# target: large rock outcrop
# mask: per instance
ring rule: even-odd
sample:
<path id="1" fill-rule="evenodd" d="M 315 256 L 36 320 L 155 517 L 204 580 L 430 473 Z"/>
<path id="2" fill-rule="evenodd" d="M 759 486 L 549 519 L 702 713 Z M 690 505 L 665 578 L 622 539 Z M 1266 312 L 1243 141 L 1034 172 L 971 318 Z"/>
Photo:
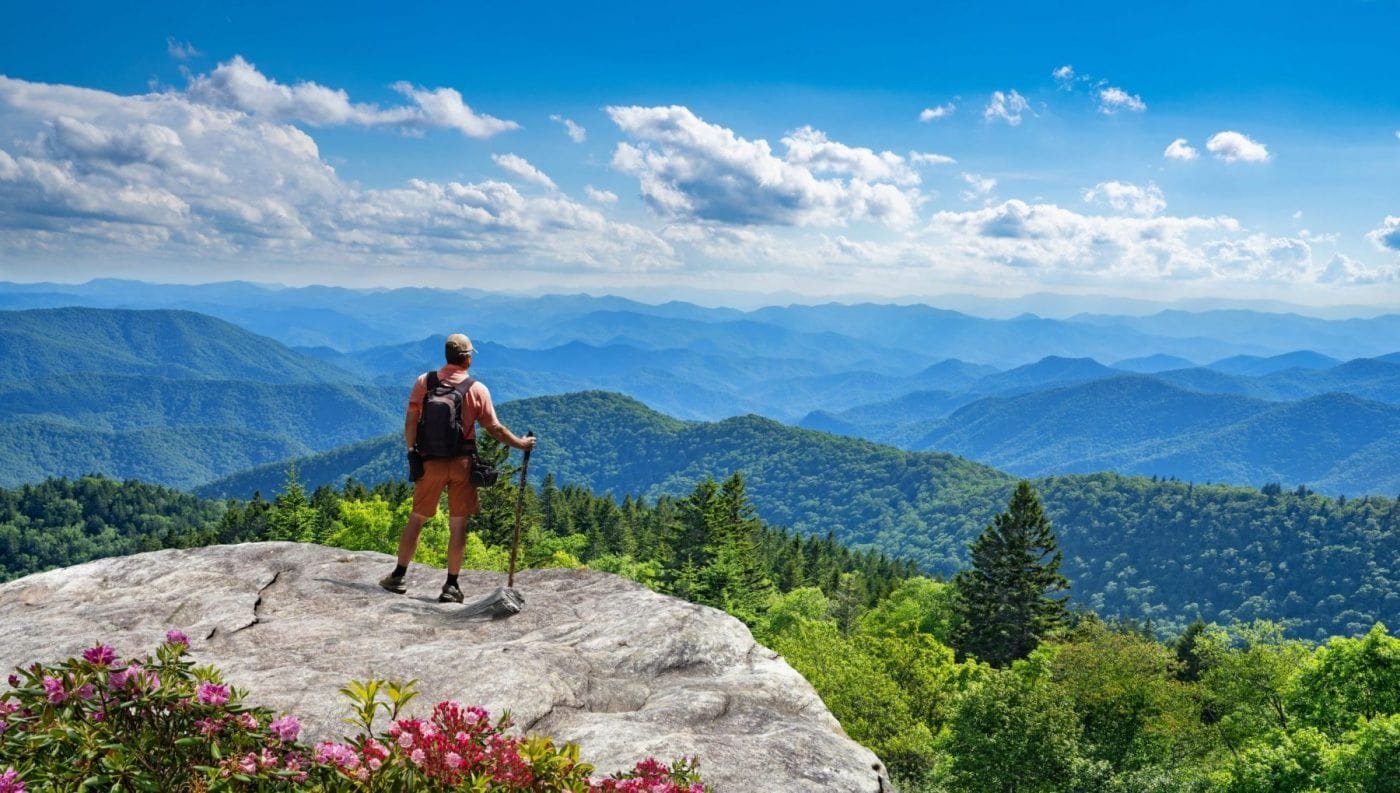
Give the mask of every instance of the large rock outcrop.
<path id="1" fill-rule="evenodd" d="M 419 679 L 421 696 L 409 706 L 409 715 L 425 715 L 432 704 L 447 698 L 511 713 L 518 729 L 580 744 L 582 756 L 603 772 L 624 769 L 645 756 L 669 759 L 698 753 L 705 778 L 718 791 L 854 791 L 876 793 L 889 787 L 876 755 L 848 739 L 809 684 L 774 653 L 755 643 L 744 625 L 723 612 L 660 595 L 616 576 L 587 570 L 530 570 L 516 575 L 516 588 L 528 599 L 524 612 L 503 620 L 463 617 L 461 606 L 436 603 L 442 572 L 414 566 L 408 596 L 387 594 L 375 582 L 393 566 L 389 556 L 292 543 L 260 543 L 146 553 L 41 573 L 0 585 L 0 671 L 34 661 L 58 661 L 98 642 L 112 643 L 123 656 L 149 653 L 172 627 L 189 634 L 194 660 L 221 668 L 227 680 L 249 691 L 248 701 L 300 716 L 308 738 L 338 738 L 345 734 L 348 711 L 338 689 L 353 679 Z M 503 583 L 501 575 L 467 571 L 461 581 L 469 603 Z"/>

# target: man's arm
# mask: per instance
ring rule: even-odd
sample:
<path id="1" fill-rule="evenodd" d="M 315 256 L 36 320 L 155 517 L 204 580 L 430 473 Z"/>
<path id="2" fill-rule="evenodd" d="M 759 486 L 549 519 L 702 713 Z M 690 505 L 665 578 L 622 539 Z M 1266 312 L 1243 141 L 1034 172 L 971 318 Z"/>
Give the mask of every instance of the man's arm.
<path id="1" fill-rule="evenodd" d="M 421 411 L 416 411 L 410 410 L 406 412 L 404 428 L 404 435 L 407 449 L 412 450 L 416 444 L 416 434 Z"/>
<path id="2" fill-rule="evenodd" d="M 532 449 L 537 439 L 532 436 L 522 438 L 517 436 L 502 424 L 497 424 L 481 427 L 492 437 L 502 443 L 517 449 L 526 450 Z"/>

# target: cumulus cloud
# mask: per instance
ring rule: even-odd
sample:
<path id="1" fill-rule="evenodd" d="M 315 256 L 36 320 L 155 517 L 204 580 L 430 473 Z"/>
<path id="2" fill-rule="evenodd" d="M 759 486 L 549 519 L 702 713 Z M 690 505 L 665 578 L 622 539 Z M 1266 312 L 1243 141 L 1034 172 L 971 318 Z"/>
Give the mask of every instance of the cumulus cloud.
<path id="1" fill-rule="evenodd" d="M 957 161 L 952 157 L 940 154 L 911 151 L 909 154 L 909 161 L 917 165 L 933 165 L 956 164 Z"/>
<path id="2" fill-rule="evenodd" d="M 266 77 L 253 65 L 238 55 L 206 74 L 192 77 L 186 93 L 197 102 L 236 110 L 273 121 L 304 123 L 313 126 L 353 125 L 368 126 L 390 126 L 412 131 L 439 128 L 453 129 L 467 137 L 480 139 L 520 127 L 517 123 L 478 113 L 464 103 L 459 92 L 451 88 L 424 89 L 405 82 L 394 83 L 393 89 L 407 98 L 412 104 L 386 108 L 368 103 L 352 103 L 345 91 L 305 81 L 288 86 Z"/>
<path id="3" fill-rule="evenodd" d="M 1233 218 L 1096 216 L 1080 214 L 1053 204 L 1031 204 L 1015 199 L 991 206 L 962 212 L 940 211 L 932 217 L 927 230 L 958 254 L 1023 270 L 1110 274 L 1133 278 L 1200 278 L 1220 275 L 1199 237 L 1204 234 L 1239 232 L 1239 224 Z"/>
<path id="4" fill-rule="evenodd" d="M 557 114 L 550 115 L 551 120 L 564 126 L 567 134 L 575 143 L 581 143 L 585 141 L 587 136 L 586 129 L 572 120 L 561 116 Z"/>
<path id="5" fill-rule="evenodd" d="M 512 153 L 503 155 L 493 154 L 492 159 L 502 169 L 524 182 L 537 185 L 550 190 L 557 190 L 556 185 L 549 177 L 522 157 Z"/>
<path id="6" fill-rule="evenodd" d="M 616 194 L 611 191 L 595 188 L 591 185 L 586 185 L 584 189 L 587 196 L 593 201 L 597 203 L 608 205 L 616 204 L 620 198 Z"/>
<path id="7" fill-rule="evenodd" d="M 1027 112 L 1030 107 L 1028 100 L 1013 89 L 1008 93 L 995 91 L 983 114 L 984 120 L 991 122 L 999 120 L 1013 126 L 1019 125 L 1022 120 L 1022 113 Z"/>
<path id="8" fill-rule="evenodd" d="M 1166 207 L 1166 202 L 1161 190 L 1155 184 L 1149 183 L 1146 189 L 1130 183 L 1115 181 L 1110 181 L 1097 184 L 1083 193 L 1083 200 L 1087 203 L 1106 203 L 1118 211 L 1146 217 L 1158 214 Z"/>
<path id="9" fill-rule="evenodd" d="M 1379 249 L 1400 252 L 1400 217 L 1394 216 L 1387 216 L 1381 226 L 1368 233 L 1367 236 Z"/>
<path id="10" fill-rule="evenodd" d="M 167 50 L 170 56 L 178 60 L 187 60 L 204 54 L 188 42 L 179 41 L 172 37 L 167 37 Z"/>
<path id="11" fill-rule="evenodd" d="M 996 187 L 998 181 L 994 178 L 963 172 L 960 177 L 968 185 L 968 189 L 959 194 L 964 202 L 971 202 L 988 197 Z"/>
<path id="12" fill-rule="evenodd" d="M 706 122 L 683 106 L 655 107 L 607 107 L 611 119 L 634 141 L 617 144 L 612 161 L 614 168 L 637 177 L 643 198 L 653 211 L 667 218 L 746 225 L 842 225 L 855 220 L 871 220 L 899 228 L 914 223 L 922 197 L 915 187 L 921 178 L 900 155 L 844 145 L 809 127 L 803 127 L 782 138 L 786 156 L 778 157 L 765 140 L 746 140 L 727 128 Z"/>
<path id="13" fill-rule="evenodd" d="M 1071 65 L 1067 64 L 1059 67 L 1052 72 L 1052 77 L 1066 89 L 1073 82 L 1076 75 L 1074 69 Z"/>
<path id="14" fill-rule="evenodd" d="M 1100 89 L 1098 93 L 1099 107 L 1100 112 L 1111 115 L 1121 110 L 1126 110 L 1134 112 L 1142 112 L 1146 110 L 1146 105 L 1138 95 L 1132 95 L 1120 88 L 1110 86 Z"/>
<path id="15" fill-rule="evenodd" d="M 919 116 L 919 120 L 926 123 L 949 116 L 955 112 L 956 106 L 950 102 L 922 110 Z"/>
<path id="16" fill-rule="evenodd" d="M 507 262 L 513 266 L 555 269 L 667 269 L 679 265 L 671 244 L 650 231 L 608 220 L 596 209 L 557 194 L 526 196 L 509 183 L 491 180 L 472 183 L 413 180 L 399 187 L 371 190 L 342 180 L 320 157 L 316 141 L 295 126 L 227 107 L 209 105 L 177 92 L 128 96 L 0 77 L 0 212 L 0 246 L 9 250 L 167 255 L 192 261 L 261 260 L 269 254 L 336 265 L 413 263 L 456 268 L 481 268 Z M 518 157 L 505 155 L 496 161 L 526 182 L 537 170 Z"/>
<path id="17" fill-rule="evenodd" d="M 1170 143 L 1163 152 L 1164 158 L 1185 161 L 1195 160 L 1199 155 L 1198 150 L 1191 146 L 1189 144 L 1185 138 L 1177 138 Z"/>
<path id="18" fill-rule="evenodd" d="M 1213 241 L 1204 248 L 1218 272 L 1229 276 L 1250 279 L 1262 279 L 1298 282 L 1312 280 L 1312 248 L 1304 239 L 1272 237 L 1265 234 L 1252 234 L 1239 239 Z"/>
<path id="19" fill-rule="evenodd" d="M 1269 161 L 1271 156 L 1264 144 L 1259 143 L 1236 131 L 1223 131 L 1215 134 L 1206 142 L 1206 147 L 1216 158 L 1229 163 L 1237 162 L 1260 163 Z"/>
<path id="20" fill-rule="evenodd" d="M 1333 255 L 1317 278 L 1318 282 L 1328 284 L 1364 285 L 1393 282 L 1400 278 L 1400 269 L 1383 270 L 1369 266 L 1340 253 Z"/>

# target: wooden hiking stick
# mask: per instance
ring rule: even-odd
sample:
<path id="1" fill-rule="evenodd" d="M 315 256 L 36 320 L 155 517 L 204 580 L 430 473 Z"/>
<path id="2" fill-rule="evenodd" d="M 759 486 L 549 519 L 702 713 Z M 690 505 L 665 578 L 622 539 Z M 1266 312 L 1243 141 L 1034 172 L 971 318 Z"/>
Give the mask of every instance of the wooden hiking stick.
<path id="1" fill-rule="evenodd" d="M 526 478 L 531 449 L 527 448 L 524 453 L 520 474 L 520 485 L 518 489 L 515 511 L 513 539 L 509 565 L 507 588 L 512 588 L 520 539 L 520 532 L 526 483 Z M 534 437 L 533 431 L 528 431 L 526 437 Z"/>

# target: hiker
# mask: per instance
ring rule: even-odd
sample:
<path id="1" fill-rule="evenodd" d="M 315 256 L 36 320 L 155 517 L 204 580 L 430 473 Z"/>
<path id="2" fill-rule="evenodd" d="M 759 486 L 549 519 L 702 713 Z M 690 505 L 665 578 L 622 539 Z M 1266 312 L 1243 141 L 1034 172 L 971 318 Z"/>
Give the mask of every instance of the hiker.
<path id="1" fill-rule="evenodd" d="M 437 602 L 463 602 L 463 594 L 457 583 L 463 561 L 468 520 L 479 510 L 477 487 L 470 480 L 471 461 L 475 451 L 475 425 L 500 442 L 517 449 L 528 450 L 535 445 L 535 437 L 518 437 L 498 421 L 487 386 L 468 375 L 475 351 L 468 336 L 458 333 L 447 336 L 445 347 L 446 366 L 419 376 L 413 385 L 405 417 L 404 434 L 409 458 L 410 478 L 414 478 L 413 508 L 400 539 L 395 570 L 378 583 L 385 589 L 398 594 L 406 593 L 405 576 L 417 546 L 421 528 L 436 512 L 443 487 L 448 489 L 450 535 L 447 556 L 447 577 Z M 429 402 L 426 419 L 432 419 L 432 426 L 426 426 L 425 400 Z M 460 420 L 460 434 L 454 424 Z"/>

